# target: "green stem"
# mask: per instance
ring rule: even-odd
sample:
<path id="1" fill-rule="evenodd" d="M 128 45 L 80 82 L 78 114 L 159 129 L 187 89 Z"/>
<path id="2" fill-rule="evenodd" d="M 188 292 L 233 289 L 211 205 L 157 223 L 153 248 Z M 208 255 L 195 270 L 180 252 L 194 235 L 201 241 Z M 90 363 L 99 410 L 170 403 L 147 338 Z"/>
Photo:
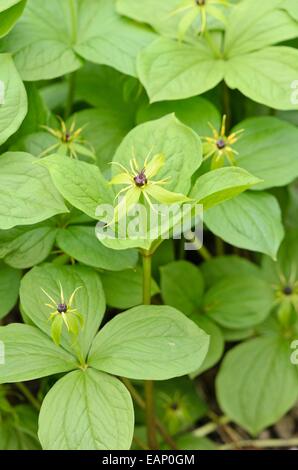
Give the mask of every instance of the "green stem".
<path id="1" fill-rule="evenodd" d="M 15 384 L 16 386 L 27 399 L 29 403 L 31 403 L 32 406 L 39 411 L 41 406 L 40 402 L 36 399 L 29 389 L 24 383 L 20 382 Z"/>
<path id="2" fill-rule="evenodd" d="M 211 259 L 212 257 L 211 253 L 209 251 L 206 247 L 202 246 L 202 247 L 198 249 L 198 252 L 205 261 L 207 261 Z"/>
<path id="3" fill-rule="evenodd" d="M 225 248 L 224 243 L 222 239 L 218 237 L 215 238 L 216 252 L 217 256 L 223 256 L 225 253 Z"/>
<path id="4" fill-rule="evenodd" d="M 145 411 L 146 409 L 146 404 L 143 398 L 135 388 L 128 378 L 122 378 L 123 383 L 124 383 L 131 395 L 136 404 L 143 410 Z M 164 442 L 168 444 L 171 449 L 176 450 L 177 450 L 177 446 L 175 442 L 171 436 L 170 436 L 165 428 L 158 418 L 156 417 L 155 422 L 156 420 L 156 427 L 161 437 L 163 438 Z"/>
<path id="5" fill-rule="evenodd" d="M 223 83 L 223 103 L 224 113 L 226 116 L 226 134 L 227 136 L 229 132 L 231 127 L 232 121 L 231 99 L 230 95 L 230 91 L 226 83 L 224 81 Z"/>
<path id="6" fill-rule="evenodd" d="M 225 416 L 223 416 L 219 418 L 217 423 L 213 422 L 210 422 L 196 429 L 193 433 L 194 436 L 199 437 L 204 437 L 212 433 L 217 430 L 217 428 L 221 426 L 230 422 L 229 418 Z"/>
<path id="7" fill-rule="evenodd" d="M 235 443 L 231 443 L 220 446 L 217 450 L 232 450 L 236 448 L 254 447 L 257 448 L 267 448 L 290 447 L 294 447 L 298 445 L 298 437 L 294 438 L 286 439 L 274 439 L 244 440 L 240 440 Z"/>
<path id="8" fill-rule="evenodd" d="M 147 438 L 149 448 L 153 450 L 157 449 L 156 428 L 155 412 L 154 401 L 154 385 L 153 381 L 145 381 L 144 387 L 145 389 L 145 399 L 146 407 L 145 412 L 146 416 Z M 152 257 L 151 253 L 145 251 L 142 253 L 143 259 L 143 305 L 151 305 L 151 279 L 152 261 Z"/>

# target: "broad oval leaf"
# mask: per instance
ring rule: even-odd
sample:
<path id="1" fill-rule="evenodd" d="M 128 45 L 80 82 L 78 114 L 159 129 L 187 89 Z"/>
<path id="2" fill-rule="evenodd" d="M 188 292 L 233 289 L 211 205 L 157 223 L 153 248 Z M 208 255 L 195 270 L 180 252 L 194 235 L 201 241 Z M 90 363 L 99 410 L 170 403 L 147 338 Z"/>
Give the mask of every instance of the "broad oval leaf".
<path id="1" fill-rule="evenodd" d="M 62 348 L 60 348 L 53 343 L 51 339 L 35 327 L 22 324 L 11 324 L 4 327 L 0 327 L 0 340 L 4 346 L 4 361 L 0 363 L 0 383 L 11 383 L 31 380 L 47 376 L 72 370 L 77 367 L 76 359 Z"/>
<path id="2" fill-rule="evenodd" d="M 92 267 L 100 269 L 104 269 L 110 271 L 121 271 L 125 269 L 133 268 L 136 264 L 138 259 L 138 254 L 136 250 L 126 250 L 118 251 L 107 248 L 96 238 L 95 227 L 83 226 L 78 226 L 74 225 L 58 231 L 57 238 L 57 244 L 64 252 L 80 262 Z"/>
<path id="3" fill-rule="evenodd" d="M 0 263 L 0 296 L 1 300 L 0 309 L 0 319 L 9 313 L 15 305 L 17 301 L 19 293 L 19 289 L 21 276 L 21 271 L 12 268 L 1 262 Z"/>
<path id="4" fill-rule="evenodd" d="M 232 167 L 227 167 L 208 172 L 198 178 L 191 192 L 190 197 L 196 200 L 198 204 L 203 204 L 205 211 L 240 194 L 250 188 L 259 183 L 260 179 L 247 172 L 247 171 L 240 168 Z"/>
<path id="5" fill-rule="evenodd" d="M 138 60 L 138 73 L 141 81 L 148 93 L 151 102 L 182 99 L 201 94 L 215 87 L 223 79 L 225 66 L 223 60 L 215 58 L 213 53 L 203 40 L 198 41 L 195 45 L 185 44 L 177 41 L 164 38 L 160 38 L 141 51 Z"/>
<path id="6" fill-rule="evenodd" d="M 27 226 L 18 227 L 8 230 L 0 230 L 0 258 L 3 258 L 8 265 L 19 269 L 26 269 L 38 264 L 45 260 L 49 256 L 54 244 L 57 230 L 53 221 L 50 220 L 43 223 Z"/>
<path id="7" fill-rule="evenodd" d="M 204 298 L 204 309 L 209 318 L 213 320 L 221 326 L 231 329 L 244 329 L 249 328 L 261 323 L 267 317 L 274 305 L 274 297 L 273 290 L 269 284 L 260 278 L 256 278 L 248 275 L 243 275 L 239 278 L 239 276 L 229 276 L 213 285 L 206 294 Z"/>
<path id="8" fill-rule="evenodd" d="M 293 181 L 298 175 L 297 141 L 298 137 L 298 130 L 295 126 L 274 117 L 257 117 L 244 120 L 232 130 L 235 131 L 244 128 L 244 132 L 238 142 L 234 144 L 234 148 L 240 154 L 236 156 L 237 164 L 259 178 L 263 181 L 256 185 L 253 189 L 265 189 L 278 186 L 283 186 Z"/>
<path id="9" fill-rule="evenodd" d="M 136 76 L 136 58 L 139 52 L 156 38 L 155 34 L 141 25 L 122 17 L 116 13 L 114 1 L 109 0 L 80 0 L 78 10 L 78 20 L 77 41 L 73 49 L 85 59 L 96 63 L 108 65 L 128 75 Z"/>
<path id="10" fill-rule="evenodd" d="M 0 54 L 0 75 L 1 79 L 0 84 L 0 145 L 6 141 L 13 133 L 17 131 L 25 117 L 27 112 L 27 98 L 25 88 L 15 67 L 13 60 L 9 54 Z"/>
<path id="11" fill-rule="evenodd" d="M 136 75 L 135 68 L 136 57 L 140 49 L 149 44 L 155 37 L 154 33 L 121 17 L 116 13 L 113 2 L 109 0 L 52 0 L 46 3 L 42 0 L 28 0 L 24 13 L 20 20 L 10 34 L 6 37 L 1 49 L 7 50 L 13 54 L 18 68 L 24 80 L 31 81 L 56 78 L 75 71 L 83 64 L 83 59 L 114 67 L 127 74 Z"/>
<path id="12" fill-rule="evenodd" d="M 175 113 L 176 117 L 183 123 L 191 128 L 200 136 L 206 136 L 210 134 L 210 127 L 207 123 L 212 123 L 216 128 L 220 128 L 221 120 L 220 114 L 216 107 L 210 102 L 204 98 L 198 96 L 184 100 L 161 102 L 155 103 L 151 105 L 147 102 L 142 104 L 139 109 L 137 115 L 137 121 L 140 123 L 159 118 L 171 113 Z"/>
<path id="13" fill-rule="evenodd" d="M 105 298 L 100 279 L 97 273 L 90 269 L 79 265 L 59 267 L 52 264 L 44 264 L 46 265 L 34 268 L 23 277 L 20 290 L 21 304 L 25 314 L 30 318 L 33 323 L 50 336 L 51 322 L 48 321 L 51 310 L 45 304 L 49 303 L 49 300 L 42 290 L 43 289 L 58 303 L 60 298 L 60 282 L 62 286 L 66 301 L 77 287 L 81 287 L 78 291 L 75 297 L 75 301 L 73 305 L 83 317 L 84 321 L 83 328 L 78 337 L 78 343 L 81 348 L 83 356 L 87 356 L 86 355 L 103 317 L 105 310 Z M 72 340 L 67 333 L 66 329 L 63 329 L 61 345 L 72 352 Z"/>
<path id="14" fill-rule="evenodd" d="M 253 263 L 242 257 L 234 255 L 226 255 L 224 256 L 220 256 L 214 257 L 207 261 L 203 263 L 200 267 L 203 274 L 206 285 L 210 287 L 215 283 L 223 279 L 228 276 L 237 276 L 248 275 L 257 277 L 261 278 L 261 271 L 259 266 Z"/>
<path id="15" fill-rule="evenodd" d="M 139 306 L 117 316 L 100 331 L 93 342 L 88 360 L 88 364 L 100 370 L 114 374 L 134 379 L 165 380 L 192 372 L 199 367 L 207 354 L 209 343 L 209 337 L 191 321 L 176 309 L 166 306 Z"/>
<path id="16" fill-rule="evenodd" d="M 80 210 L 95 220 L 97 208 L 100 204 L 108 203 L 112 203 L 114 198 L 113 192 L 97 166 L 84 162 L 57 155 L 52 155 L 40 160 L 40 164 L 46 167 L 49 171 L 55 186 L 67 201 Z"/>
<path id="17" fill-rule="evenodd" d="M 193 321 L 209 335 L 210 339 L 210 343 L 208 351 L 204 361 L 200 367 L 194 372 L 190 374 L 191 379 L 192 378 L 196 377 L 212 367 L 219 361 L 223 354 L 224 350 L 224 338 L 220 328 L 209 318 L 205 315 L 200 314 L 192 314 L 190 318 Z"/>
<path id="18" fill-rule="evenodd" d="M 204 279 L 199 269 L 191 263 L 186 261 L 175 261 L 161 268 L 161 292 L 164 303 L 173 307 L 189 316 L 199 310 L 202 302 L 204 287 Z"/>
<path id="19" fill-rule="evenodd" d="M 249 0 L 240 2 L 233 8 L 229 16 L 226 29 L 225 46 L 225 51 L 228 57 L 240 56 L 248 52 L 257 50 L 298 36 L 298 25 L 287 13 L 278 8 L 283 8 L 284 0 Z"/>
<path id="20" fill-rule="evenodd" d="M 257 193 L 247 192 L 218 206 L 213 208 L 204 214 L 204 220 L 208 228 L 215 234 L 220 237 L 225 241 L 240 248 L 256 251 L 267 254 L 273 258 L 275 258 L 281 242 L 284 236 L 284 231 L 281 219 L 281 212 L 277 201 L 274 196 L 263 192 Z"/>
<path id="21" fill-rule="evenodd" d="M 287 341 L 274 335 L 270 335 L 249 341 L 234 348 L 226 355 L 217 378 L 217 397 L 222 410 L 230 418 L 254 435 L 259 433 L 268 426 L 276 422 L 293 406 L 297 399 L 298 379 L 296 367 L 290 362 L 291 350 Z"/>
<path id="22" fill-rule="evenodd" d="M 59 193 L 54 187 L 46 169 L 37 164 L 39 160 L 29 154 L 18 152 L 15 153 L 10 152 L 0 155 L 0 229 L 9 229 L 18 225 L 30 225 L 47 219 L 57 214 L 68 212 L 63 200 Z"/>
<path id="23" fill-rule="evenodd" d="M 241 55 L 229 59 L 225 72 L 225 80 L 228 86 L 233 89 L 237 89 L 246 96 L 252 100 L 270 107 L 280 110 L 290 110 L 298 108 L 294 94 L 293 88 L 291 86 L 297 78 L 298 72 L 298 51 L 290 47 L 276 46 L 262 49 L 262 50 Z"/>
<path id="24" fill-rule="evenodd" d="M 143 274 L 142 267 L 138 266 L 135 269 L 125 270 L 118 272 L 107 272 L 101 273 L 101 278 L 106 298 L 107 304 L 111 307 L 119 309 L 127 309 L 143 304 Z M 152 277 L 151 284 L 151 296 L 153 296 L 159 292 L 159 288 Z M 117 255 L 121 255 L 121 251 L 116 251 Z"/>
<path id="25" fill-rule="evenodd" d="M 40 413 L 39 422 L 39 438 L 44 450 L 129 450 L 132 441 L 134 424 L 134 414 L 132 400 L 125 386 L 116 378 L 89 368 L 84 371 L 75 371 L 60 379 L 48 393 L 43 402 Z"/>
<path id="26" fill-rule="evenodd" d="M 0 37 L 5 36 L 12 28 L 23 12 L 24 8 L 26 4 L 26 0 L 17 0 L 12 2 L 5 2 L 4 5 L 0 2 Z"/>

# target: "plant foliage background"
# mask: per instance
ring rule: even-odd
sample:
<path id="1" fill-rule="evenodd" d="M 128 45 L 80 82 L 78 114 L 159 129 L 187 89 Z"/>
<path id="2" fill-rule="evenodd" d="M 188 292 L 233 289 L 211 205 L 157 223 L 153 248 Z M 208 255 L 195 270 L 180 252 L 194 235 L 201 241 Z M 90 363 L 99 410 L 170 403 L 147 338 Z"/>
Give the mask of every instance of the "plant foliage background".
<path id="1" fill-rule="evenodd" d="M 298 392 L 298 375 L 294 359 L 298 329 L 298 127 L 298 9 L 296 0 L 165 0 L 50 0 L 0 0 L 0 340 L 4 346 L 0 355 L 0 449 L 110 449 L 151 448 L 202 449 L 239 448 L 294 409 Z M 183 251 L 183 240 L 99 240 L 95 237 L 96 207 L 103 203 L 115 204 L 115 221 L 120 212 L 114 201 L 119 171 L 110 161 L 128 168 L 133 150 L 140 170 L 152 148 L 157 180 L 170 177 L 166 189 L 148 184 L 134 196 L 165 203 L 193 201 L 204 205 L 204 246 L 196 252 Z"/>

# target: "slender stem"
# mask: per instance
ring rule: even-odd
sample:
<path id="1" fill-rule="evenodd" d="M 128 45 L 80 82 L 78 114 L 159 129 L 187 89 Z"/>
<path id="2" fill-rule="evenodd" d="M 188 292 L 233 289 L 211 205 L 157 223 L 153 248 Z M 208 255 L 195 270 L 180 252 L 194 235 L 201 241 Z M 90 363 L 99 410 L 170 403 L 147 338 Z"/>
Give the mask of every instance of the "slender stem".
<path id="1" fill-rule="evenodd" d="M 298 438 L 291 438 L 289 439 L 268 439 L 252 440 L 240 440 L 235 443 L 231 443 L 220 446 L 217 450 L 231 450 L 237 448 L 253 447 L 258 448 L 270 448 L 287 447 L 298 446 Z"/>
<path id="2" fill-rule="evenodd" d="M 225 248 L 223 240 L 219 237 L 215 237 L 216 252 L 217 256 L 223 256 L 225 253 Z"/>
<path id="3" fill-rule="evenodd" d="M 195 236 L 192 242 L 192 243 L 197 250 L 198 252 L 204 260 L 208 260 L 212 258 L 212 255 L 206 247 L 202 245 L 201 239 L 200 241 L 199 238 Z"/>
<path id="4" fill-rule="evenodd" d="M 151 280 L 152 260 L 152 256 L 147 252 L 143 252 L 143 304 L 146 305 L 150 305 L 151 303 Z"/>
<path id="5" fill-rule="evenodd" d="M 226 83 L 224 81 L 223 84 L 223 103 L 224 113 L 227 117 L 226 118 L 226 134 L 227 136 L 229 132 L 231 127 L 232 121 L 231 99 L 230 95 L 230 91 Z"/>
<path id="6" fill-rule="evenodd" d="M 24 383 L 20 382 L 15 384 L 16 386 L 22 393 L 27 399 L 32 406 L 39 411 L 41 406 L 40 402 L 37 400 L 29 389 Z"/>
<path id="7" fill-rule="evenodd" d="M 217 430 L 218 427 L 229 423 L 230 419 L 225 416 L 223 416 L 218 418 L 218 423 L 212 422 L 207 423 L 199 428 L 198 428 L 192 433 L 197 437 L 203 437 L 208 435 L 212 433 Z"/>
<path id="8" fill-rule="evenodd" d="M 134 435 L 133 440 L 137 446 L 141 448 L 143 450 L 149 450 L 146 444 L 141 441 L 142 440 L 135 436 Z"/>
<path id="9" fill-rule="evenodd" d="M 151 450 L 157 449 L 156 428 L 155 412 L 154 399 L 154 386 L 153 381 L 145 381 L 144 387 L 145 389 L 145 397 L 146 407 L 145 411 L 146 417 L 147 435 L 148 445 Z M 152 255 L 148 252 L 144 251 L 142 254 L 143 258 L 143 305 L 150 305 L 151 301 L 151 281 L 152 259 Z"/>
<path id="10" fill-rule="evenodd" d="M 212 256 L 208 249 L 204 246 L 202 246 L 202 247 L 198 249 L 198 252 L 205 261 L 211 260 Z"/>
<path id="11" fill-rule="evenodd" d="M 130 381 L 130 380 L 126 378 L 122 378 L 122 380 L 125 385 L 129 391 L 133 399 L 141 409 L 145 410 L 146 408 L 146 404 L 144 400 L 140 394 L 138 392 Z M 177 446 L 175 442 L 171 436 L 169 435 L 167 431 L 159 420 L 158 418 L 155 418 L 156 427 L 159 433 L 167 444 L 168 444 L 171 449 L 176 450 L 177 450 Z"/>

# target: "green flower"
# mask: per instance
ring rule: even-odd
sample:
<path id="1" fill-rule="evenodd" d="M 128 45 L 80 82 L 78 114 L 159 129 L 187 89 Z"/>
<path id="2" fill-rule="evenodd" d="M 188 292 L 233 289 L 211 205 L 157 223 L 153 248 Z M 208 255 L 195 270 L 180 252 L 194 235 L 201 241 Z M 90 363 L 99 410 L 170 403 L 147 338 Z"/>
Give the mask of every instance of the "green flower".
<path id="1" fill-rule="evenodd" d="M 165 164 L 165 157 L 162 153 L 157 154 L 150 160 L 151 151 L 140 169 L 135 158 L 130 160 L 130 171 L 118 162 L 112 162 L 124 171 L 113 177 L 109 184 L 114 185 L 126 185 L 118 193 L 115 198 L 116 201 L 121 195 L 120 201 L 114 210 L 114 214 L 113 219 L 110 223 L 118 222 L 123 217 L 127 214 L 131 207 L 138 203 L 142 195 L 152 209 L 155 210 L 152 203 L 152 199 L 158 203 L 167 204 L 183 203 L 191 199 L 182 194 L 169 191 L 161 186 L 168 183 L 168 178 L 155 181 L 154 178 Z"/>
<path id="2" fill-rule="evenodd" d="M 47 126 L 40 126 L 43 128 L 54 137 L 57 139 L 57 143 L 54 144 L 44 151 L 40 156 L 42 157 L 55 152 L 59 153 L 59 154 L 68 156 L 74 159 L 78 159 L 78 155 L 82 155 L 90 158 L 94 160 L 96 159 L 95 152 L 91 144 L 82 138 L 82 134 L 84 127 L 76 129 L 75 127 L 76 125 L 74 120 L 68 130 L 65 123 L 59 116 L 57 116 L 60 122 L 60 129 L 53 129 Z"/>
<path id="3" fill-rule="evenodd" d="M 75 337 L 78 336 L 80 330 L 83 326 L 83 319 L 81 315 L 76 308 L 72 308 L 73 301 L 77 292 L 81 287 L 76 288 L 71 295 L 68 301 L 66 303 L 61 282 L 60 285 L 60 299 L 57 303 L 42 287 L 41 289 L 51 302 L 51 303 L 44 304 L 53 310 L 50 315 L 48 319 L 52 322 L 51 329 L 51 335 L 55 343 L 59 346 L 61 338 L 63 325 L 63 323 L 66 327 L 68 332 L 74 335 Z"/>
<path id="4" fill-rule="evenodd" d="M 224 24 L 226 23 L 226 19 L 225 15 L 221 12 L 221 6 L 229 6 L 229 2 L 226 0 L 183 0 L 175 10 L 170 14 L 174 15 L 182 13 L 185 13 L 180 22 L 178 27 L 179 35 L 179 39 L 183 39 L 186 33 L 191 27 L 199 16 L 201 20 L 201 29 L 197 32 L 203 33 L 206 31 L 207 23 L 207 17 L 211 16 L 219 21 Z"/>
<path id="5" fill-rule="evenodd" d="M 278 305 L 277 314 L 279 319 L 282 324 L 288 324 L 291 320 L 291 314 L 293 310 L 297 315 L 298 311 L 298 282 L 296 274 L 296 270 L 293 265 L 293 269 L 288 279 L 283 274 L 279 273 L 280 283 L 281 284 L 272 286 L 275 288 L 276 304 Z"/>
<path id="6" fill-rule="evenodd" d="M 226 135 L 226 117 L 224 114 L 223 118 L 220 133 L 209 123 L 213 133 L 213 137 L 203 137 L 203 151 L 205 160 L 211 158 L 211 169 L 216 169 L 220 168 L 224 166 L 226 159 L 229 164 L 233 166 L 236 164 L 235 157 L 239 153 L 232 146 L 239 140 L 239 136 L 245 131 L 242 129 L 227 136 Z"/>

